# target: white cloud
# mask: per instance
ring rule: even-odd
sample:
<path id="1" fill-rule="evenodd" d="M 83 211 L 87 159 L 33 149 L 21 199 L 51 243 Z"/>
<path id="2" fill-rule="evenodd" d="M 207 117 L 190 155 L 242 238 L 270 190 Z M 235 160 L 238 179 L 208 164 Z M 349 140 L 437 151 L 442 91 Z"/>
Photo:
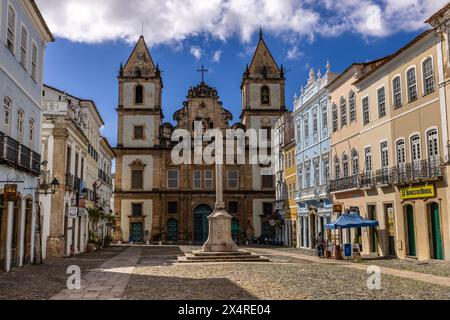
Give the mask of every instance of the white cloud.
<path id="1" fill-rule="evenodd" d="M 36 0 L 52 31 L 56 36 L 79 42 L 96 43 L 111 40 L 124 40 L 133 43 L 141 33 L 143 21 L 145 25 L 144 34 L 149 45 L 162 44 L 175 44 L 195 35 L 207 35 L 217 39 L 226 40 L 231 36 L 238 35 L 244 43 L 248 43 L 253 35 L 262 26 L 266 32 L 270 32 L 275 35 L 288 35 L 311 40 L 317 35 L 336 36 L 346 32 L 356 33 L 364 37 L 381 37 L 403 30 L 414 31 L 425 27 L 423 21 L 448 1 L 444 0 L 283 0 L 277 1 L 267 0 L 96 0 Z"/>
<path id="2" fill-rule="evenodd" d="M 212 57 L 212 61 L 215 62 L 220 62 L 223 51 L 222 50 L 218 50 L 214 52 Z"/>
<path id="3" fill-rule="evenodd" d="M 298 59 L 301 55 L 301 53 L 297 45 L 294 45 L 293 47 L 288 50 L 287 54 L 287 58 L 290 60 L 294 60 Z"/>
<path id="4" fill-rule="evenodd" d="M 199 60 L 201 59 L 203 55 L 203 51 L 200 47 L 196 46 L 191 46 L 190 51 L 190 53 L 197 59 L 195 60 Z"/>

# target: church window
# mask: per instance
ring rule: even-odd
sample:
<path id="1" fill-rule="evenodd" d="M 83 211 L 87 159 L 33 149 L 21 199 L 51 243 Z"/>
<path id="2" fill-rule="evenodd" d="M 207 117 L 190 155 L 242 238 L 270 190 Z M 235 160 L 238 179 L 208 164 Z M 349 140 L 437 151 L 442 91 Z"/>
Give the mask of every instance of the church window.
<path id="1" fill-rule="evenodd" d="M 143 169 L 132 169 L 132 189 L 143 189 Z"/>
<path id="2" fill-rule="evenodd" d="M 135 89 L 135 104 L 143 104 L 144 100 L 144 89 L 142 85 L 137 85 Z"/>
<path id="3" fill-rule="evenodd" d="M 229 208 L 229 210 L 228 210 L 230 214 L 235 215 L 238 213 L 238 202 L 234 201 L 230 201 L 228 206 Z"/>
<path id="4" fill-rule="evenodd" d="M 212 189 L 214 188 L 213 181 L 213 171 L 209 170 L 208 170 L 204 172 L 205 178 L 205 188 L 208 189 Z"/>
<path id="5" fill-rule="evenodd" d="M 168 213 L 171 214 L 177 214 L 178 212 L 178 202 L 168 202 Z"/>
<path id="6" fill-rule="evenodd" d="M 168 188 L 173 189 L 179 188 L 179 172 L 176 170 L 169 170 L 168 173 Z"/>
<path id="7" fill-rule="evenodd" d="M 270 92 L 269 87 L 265 86 L 264 85 L 261 89 L 261 104 L 265 105 L 269 105 L 270 103 Z"/>
<path id="8" fill-rule="evenodd" d="M 193 188 L 196 189 L 201 189 L 202 177 L 202 172 L 200 171 L 194 171 L 193 174 Z"/>
<path id="9" fill-rule="evenodd" d="M 144 140 L 144 126 L 140 125 L 138 126 L 134 126 L 134 139 L 137 140 Z"/>
<path id="10" fill-rule="evenodd" d="M 228 189 L 238 189 L 239 187 L 239 174 L 237 170 L 229 170 L 227 173 L 227 181 Z"/>
<path id="11" fill-rule="evenodd" d="M 141 217 L 143 214 L 143 204 L 141 203 L 136 203 L 132 204 L 132 216 L 137 217 Z"/>
<path id="12" fill-rule="evenodd" d="M 273 180 L 273 176 L 271 175 L 263 175 L 262 178 L 262 186 L 264 189 L 269 188 L 273 188 L 274 183 Z"/>

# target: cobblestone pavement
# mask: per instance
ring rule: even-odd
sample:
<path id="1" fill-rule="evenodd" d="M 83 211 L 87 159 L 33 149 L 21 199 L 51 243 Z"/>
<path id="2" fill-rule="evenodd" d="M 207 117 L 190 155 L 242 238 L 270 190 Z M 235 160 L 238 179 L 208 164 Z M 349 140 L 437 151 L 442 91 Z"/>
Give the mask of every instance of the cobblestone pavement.
<path id="1" fill-rule="evenodd" d="M 381 299 L 395 300 L 400 299 L 450 299 L 450 288 L 420 281 L 382 274 L 381 290 L 372 291 L 367 288 L 367 273 L 363 264 L 356 265 L 357 269 L 313 261 L 313 257 L 300 254 L 294 255 L 284 250 L 272 249 L 250 249 L 256 251 L 265 250 L 272 263 L 224 263 L 202 264 L 177 264 L 177 256 L 196 247 L 160 246 L 150 247 L 115 247 L 94 253 L 82 255 L 72 259 L 58 259 L 49 261 L 43 266 L 31 266 L 17 270 L 9 274 L 0 274 L 0 299 L 110 299 L 127 299 L 132 300 L 155 299 L 185 299 L 190 300 L 207 299 L 222 299 L 227 300 L 244 299 L 293 299 L 297 300 L 318 299 L 368 299 L 372 300 Z M 68 265 L 78 265 L 83 269 L 82 290 L 69 292 L 65 289 L 67 276 L 65 272 Z"/>
<path id="2" fill-rule="evenodd" d="M 72 258 L 47 259 L 43 265 L 30 265 L 16 269 L 9 273 L 0 271 L 0 300 L 15 300 L 19 299 L 26 300 L 47 300 L 61 291 L 66 288 L 66 283 L 68 276 L 66 273 L 67 268 L 72 265 L 78 265 L 81 269 L 83 274 L 98 267 L 107 260 L 123 252 L 126 248 L 112 247 L 91 253 L 80 254 Z"/>
<path id="3" fill-rule="evenodd" d="M 334 265 L 329 265 L 307 261 L 286 256 L 282 250 L 270 255 L 272 263 L 227 263 L 205 264 L 175 264 L 176 255 L 193 248 L 181 247 L 179 251 L 174 249 L 162 252 L 152 248 L 142 249 L 147 259 L 142 259 L 137 266 L 126 291 L 124 299 L 186 299 L 190 300 L 205 299 L 223 299 L 227 300 L 240 299 L 359 299 L 450 299 L 450 288 L 398 277 L 383 275 L 382 280 L 382 289 L 377 291 L 367 290 L 367 272 L 360 270 L 353 270 Z M 146 261 L 152 256 L 158 256 L 150 266 Z"/>

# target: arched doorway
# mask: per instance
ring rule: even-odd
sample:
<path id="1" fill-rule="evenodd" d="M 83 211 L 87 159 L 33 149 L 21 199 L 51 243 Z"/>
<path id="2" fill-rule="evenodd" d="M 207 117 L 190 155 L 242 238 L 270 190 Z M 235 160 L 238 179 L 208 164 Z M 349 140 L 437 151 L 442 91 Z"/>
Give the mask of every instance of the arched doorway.
<path id="1" fill-rule="evenodd" d="M 236 218 L 234 218 L 232 219 L 231 230 L 233 240 L 237 241 L 241 239 L 240 238 L 241 229 L 239 220 Z"/>
<path id="2" fill-rule="evenodd" d="M 414 214 L 414 209 L 412 205 L 407 205 L 405 209 L 406 221 L 405 228 L 406 226 L 407 251 L 407 255 L 413 257 L 417 256 L 416 247 L 415 231 Z"/>
<path id="3" fill-rule="evenodd" d="M 206 205 L 200 205 L 195 209 L 194 214 L 194 241 L 197 242 L 202 243 L 206 242 L 208 238 L 209 228 L 208 218 L 212 213 L 213 211 L 210 206 Z"/>
<path id="4" fill-rule="evenodd" d="M 174 242 L 178 241 L 178 222 L 176 219 L 172 218 L 168 220 L 167 225 L 167 240 L 170 241 Z"/>
<path id="5" fill-rule="evenodd" d="M 430 232 L 432 248 L 431 253 L 432 254 L 431 258 L 438 260 L 443 260 L 444 258 L 443 254 L 442 239 L 440 216 L 439 206 L 437 203 L 433 203 L 429 206 L 430 222 L 431 232 Z"/>

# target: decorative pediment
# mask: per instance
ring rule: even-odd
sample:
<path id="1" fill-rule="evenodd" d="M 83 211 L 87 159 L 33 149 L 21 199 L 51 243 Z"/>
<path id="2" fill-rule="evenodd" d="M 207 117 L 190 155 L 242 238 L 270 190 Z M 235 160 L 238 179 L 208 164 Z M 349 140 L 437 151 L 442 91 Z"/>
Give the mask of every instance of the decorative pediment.
<path id="1" fill-rule="evenodd" d="M 206 83 L 202 82 L 197 86 L 195 87 L 191 87 L 189 91 L 188 92 L 188 99 L 197 98 L 219 98 L 218 93 L 216 89 L 207 85 Z"/>
<path id="2" fill-rule="evenodd" d="M 134 169 L 144 169 L 146 166 L 146 164 L 145 164 L 139 159 L 136 160 L 129 164 L 129 166 Z"/>

